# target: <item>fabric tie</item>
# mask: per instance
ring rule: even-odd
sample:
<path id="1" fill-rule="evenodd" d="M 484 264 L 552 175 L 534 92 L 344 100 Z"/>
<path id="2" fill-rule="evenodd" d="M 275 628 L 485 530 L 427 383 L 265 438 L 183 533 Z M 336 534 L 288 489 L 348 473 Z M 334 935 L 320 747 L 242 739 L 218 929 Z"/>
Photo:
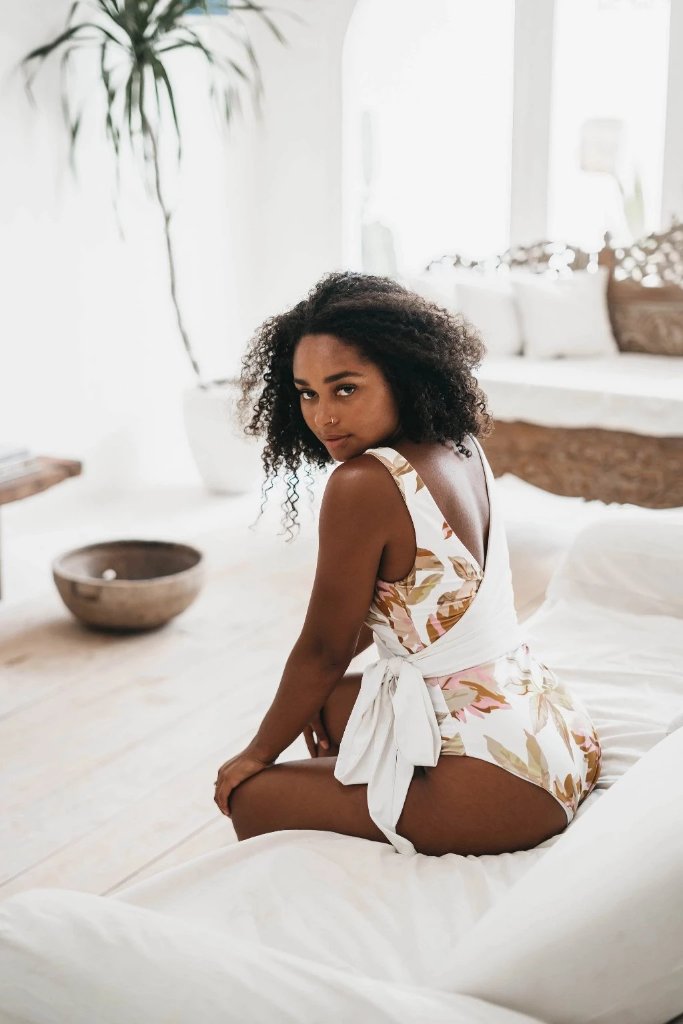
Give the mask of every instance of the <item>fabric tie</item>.
<path id="1" fill-rule="evenodd" d="M 347 723 L 337 757 L 334 775 L 343 784 L 365 783 L 368 787 L 368 807 L 371 818 L 400 853 L 414 854 L 418 852 L 410 841 L 396 833 L 395 826 L 404 804 L 415 766 L 436 766 L 440 754 L 442 738 L 454 736 L 458 726 L 450 714 L 440 687 L 427 685 L 421 671 L 407 656 L 382 657 L 368 666 L 363 673 L 359 694 Z M 437 710 L 445 715 L 440 725 L 437 720 Z"/>

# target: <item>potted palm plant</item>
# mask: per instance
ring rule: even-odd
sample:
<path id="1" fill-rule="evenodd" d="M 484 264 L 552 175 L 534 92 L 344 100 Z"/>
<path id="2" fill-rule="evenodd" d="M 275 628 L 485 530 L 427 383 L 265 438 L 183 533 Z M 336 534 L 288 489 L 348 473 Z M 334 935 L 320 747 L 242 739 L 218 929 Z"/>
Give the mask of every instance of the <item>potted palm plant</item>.
<path id="1" fill-rule="evenodd" d="M 167 202 L 160 148 L 161 135 L 168 130 L 175 132 L 177 168 L 182 159 L 182 142 L 171 76 L 166 55 L 183 48 L 196 55 L 209 68 L 209 100 L 217 105 L 222 123 L 228 127 L 241 106 L 241 91 L 250 90 L 259 117 L 263 85 L 257 58 L 241 15 L 250 15 L 261 20 L 281 44 L 287 41 L 265 5 L 252 0 L 76 0 L 71 4 L 64 29 L 56 37 L 30 51 L 22 60 L 27 94 L 35 107 L 31 84 L 37 70 L 50 55 L 61 50 L 62 106 L 69 134 L 70 168 L 76 177 L 75 151 L 82 123 L 83 107 L 77 113 L 72 107 L 65 77 L 75 51 L 88 46 L 97 54 L 98 81 L 102 88 L 106 133 L 116 161 L 116 184 L 120 186 L 121 141 L 127 141 L 134 159 L 139 161 L 147 194 L 160 208 L 165 236 L 170 292 L 180 337 L 197 382 L 184 394 L 184 411 L 189 443 L 199 470 L 209 490 L 222 494 L 246 490 L 260 470 L 256 442 L 242 433 L 233 415 L 238 377 L 205 381 L 181 311 L 177 290 L 177 276 L 172 227 L 172 212 Z M 228 49 L 212 48 L 199 30 L 198 16 L 209 17 L 212 38 L 221 32 Z M 291 10 L 284 13 L 300 20 Z"/>

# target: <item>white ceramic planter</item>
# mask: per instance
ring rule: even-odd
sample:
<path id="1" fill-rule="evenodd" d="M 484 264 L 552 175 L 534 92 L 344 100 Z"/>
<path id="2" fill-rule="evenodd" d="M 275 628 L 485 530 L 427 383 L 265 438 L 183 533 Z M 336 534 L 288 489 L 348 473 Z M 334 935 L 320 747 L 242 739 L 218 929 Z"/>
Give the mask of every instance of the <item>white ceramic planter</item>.
<path id="1" fill-rule="evenodd" d="M 262 441 L 245 435 L 238 423 L 234 412 L 239 391 L 237 383 L 212 384 L 206 389 L 195 387 L 186 390 L 183 395 L 184 418 L 189 444 L 199 472 L 210 492 L 220 494 L 235 494 L 244 493 L 256 486 L 263 472 L 260 456 L 262 448 Z"/>

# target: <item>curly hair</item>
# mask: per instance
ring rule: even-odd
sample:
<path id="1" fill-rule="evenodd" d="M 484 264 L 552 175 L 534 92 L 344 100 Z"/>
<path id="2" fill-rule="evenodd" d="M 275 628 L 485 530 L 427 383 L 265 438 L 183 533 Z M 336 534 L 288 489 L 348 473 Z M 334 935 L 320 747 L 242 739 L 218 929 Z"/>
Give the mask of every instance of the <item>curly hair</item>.
<path id="1" fill-rule="evenodd" d="M 349 271 L 335 271 L 325 274 L 304 298 L 290 309 L 266 319 L 252 336 L 242 357 L 237 417 L 247 435 L 266 437 L 261 459 L 266 473 L 259 516 L 263 513 L 266 496 L 281 468 L 286 470 L 287 493 L 283 503 L 283 521 L 290 533 L 297 520 L 299 469 L 304 465 L 312 498 L 310 466 L 324 467 L 333 461 L 324 444 L 308 429 L 301 412 L 299 395 L 293 383 L 293 358 L 298 341 L 306 334 L 327 333 L 354 347 L 382 371 L 393 392 L 403 433 L 413 441 L 451 442 L 469 458 L 473 454 L 462 442 L 467 433 L 483 439 L 492 432 L 492 418 L 486 409 L 486 398 L 471 371 L 480 364 L 486 349 L 478 331 L 464 317 L 422 297 L 390 278 Z"/>

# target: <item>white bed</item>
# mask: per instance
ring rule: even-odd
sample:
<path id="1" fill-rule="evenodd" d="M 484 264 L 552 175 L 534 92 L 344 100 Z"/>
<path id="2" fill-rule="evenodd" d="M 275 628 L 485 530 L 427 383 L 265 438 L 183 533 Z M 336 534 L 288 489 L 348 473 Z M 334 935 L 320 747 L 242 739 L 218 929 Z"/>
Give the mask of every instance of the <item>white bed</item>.
<path id="1" fill-rule="evenodd" d="M 639 510 L 638 515 L 597 518 L 583 526 L 551 578 L 545 601 L 526 624 L 527 639 L 588 706 L 603 744 L 601 779 L 566 831 L 533 850 L 496 856 L 402 857 L 390 846 L 330 833 L 290 831 L 258 837 L 198 858 L 107 897 L 56 889 L 33 889 L 0 903 L 0 1020 L 1 1024 L 231 1022 L 408 1022 L 666 1024 L 683 1010 L 683 513 Z"/>

